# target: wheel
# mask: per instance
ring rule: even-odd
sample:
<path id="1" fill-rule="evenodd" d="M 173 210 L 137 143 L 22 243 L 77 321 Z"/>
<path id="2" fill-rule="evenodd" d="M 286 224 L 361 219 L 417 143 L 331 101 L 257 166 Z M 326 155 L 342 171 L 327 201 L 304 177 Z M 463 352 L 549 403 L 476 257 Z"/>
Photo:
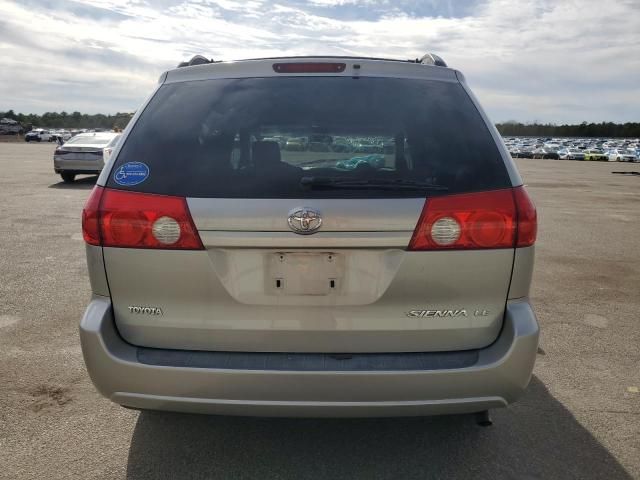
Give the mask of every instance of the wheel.
<path id="1" fill-rule="evenodd" d="M 70 183 L 74 182 L 75 178 L 75 174 L 74 173 L 66 172 L 62 172 L 60 175 L 65 183 Z"/>

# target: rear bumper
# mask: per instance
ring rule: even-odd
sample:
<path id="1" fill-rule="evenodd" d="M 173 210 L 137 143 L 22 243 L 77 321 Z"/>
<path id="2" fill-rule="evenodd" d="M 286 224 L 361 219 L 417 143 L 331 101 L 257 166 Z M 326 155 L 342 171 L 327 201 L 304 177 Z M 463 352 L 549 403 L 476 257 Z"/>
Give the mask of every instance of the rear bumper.
<path id="1" fill-rule="evenodd" d="M 54 157 L 54 169 L 55 173 L 67 172 L 78 173 L 88 173 L 86 174 L 100 173 L 104 165 L 102 158 L 89 160 L 68 160 Z"/>
<path id="2" fill-rule="evenodd" d="M 399 371 L 304 371 L 209 368 L 142 364 L 138 359 L 138 349 L 122 340 L 115 327 L 109 298 L 96 296 L 88 306 L 80 325 L 80 336 L 85 362 L 92 381 L 101 394 L 122 405 L 136 408 L 233 415 L 337 417 L 342 416 L 401 416 L 466 413 L 504 406 L 516 400 L 524 391 L 532 373 L 537 350 L 539 330 L 536 317 L 527 301 L 508 302 L 503 330 L 497 340 L 489 347 L 479 350 L 478 359 L 473 365 L 459 368 Z"/>

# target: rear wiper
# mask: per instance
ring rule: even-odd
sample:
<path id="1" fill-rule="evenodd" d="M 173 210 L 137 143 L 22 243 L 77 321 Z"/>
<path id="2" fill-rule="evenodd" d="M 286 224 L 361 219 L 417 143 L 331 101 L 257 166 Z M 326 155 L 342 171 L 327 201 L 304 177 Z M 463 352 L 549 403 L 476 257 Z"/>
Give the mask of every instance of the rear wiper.
<path id="1" fill-rule="evenodd" d="M 336 158 L 336 159 L 331 158 L 329 159 L 319 159 L 309 160 L 294 164 L 297 166 L 305 166 L 312 165 L 320 163 L 336 163 L 340 161 L 341 160 Z"/>
<path id="2" fill-rule="evenodd" d="M 447 191 L 448 187 L 431 183 L 401 179 L 354 179 L 335 177 L 321 177 L 307 176 L 301 178 L 300 184 L 306 187 L 332 189 L 332 188 L 357 189 L 384 190 L 441 191 Z"/>

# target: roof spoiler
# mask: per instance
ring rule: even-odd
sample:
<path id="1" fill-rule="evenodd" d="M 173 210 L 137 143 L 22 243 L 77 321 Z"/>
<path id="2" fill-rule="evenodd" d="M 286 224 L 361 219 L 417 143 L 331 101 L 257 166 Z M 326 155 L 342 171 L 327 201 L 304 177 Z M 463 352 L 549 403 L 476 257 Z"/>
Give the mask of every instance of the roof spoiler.
<path id="1" fill-rule="evenodd" d="M 439 55 L 432 53 L 426 53 L 423 57 L 412 60 L 407 60 L 408 62 L 425 65 L 430 65 L 434 66 L 447 67 L 446 63 Z M 208 59 L 201 55 L 195 55 L 188 61 L 184 61 L 178 64 L 178 68 L 198 65 L 216 63 L 218 63 L 212 59 Z M 365 57 L 325 57 L 328 58 L 367 58 Z M 311 57 L 292 57 L 295 58 L 313 58 Z M 376 59 L 380 61 L 385 59 Z M 282 58 L 280 57 L 272 57 L 275 58 Z"/>

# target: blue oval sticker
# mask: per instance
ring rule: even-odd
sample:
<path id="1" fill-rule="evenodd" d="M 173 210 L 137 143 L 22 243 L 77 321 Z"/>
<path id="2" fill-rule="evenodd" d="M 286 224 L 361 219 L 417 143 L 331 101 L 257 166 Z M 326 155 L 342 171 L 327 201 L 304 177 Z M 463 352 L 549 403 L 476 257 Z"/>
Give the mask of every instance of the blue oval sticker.
<path id="1" fill-rule="evenodd" d="M 114 181 L 118 184 L 124 186 L 132 186 L 137 185 L 145 181 L 149 175 L 149 167 L 145 164 L 141 162 L 129 162 L 120 166 L 113 175 Z"/>

